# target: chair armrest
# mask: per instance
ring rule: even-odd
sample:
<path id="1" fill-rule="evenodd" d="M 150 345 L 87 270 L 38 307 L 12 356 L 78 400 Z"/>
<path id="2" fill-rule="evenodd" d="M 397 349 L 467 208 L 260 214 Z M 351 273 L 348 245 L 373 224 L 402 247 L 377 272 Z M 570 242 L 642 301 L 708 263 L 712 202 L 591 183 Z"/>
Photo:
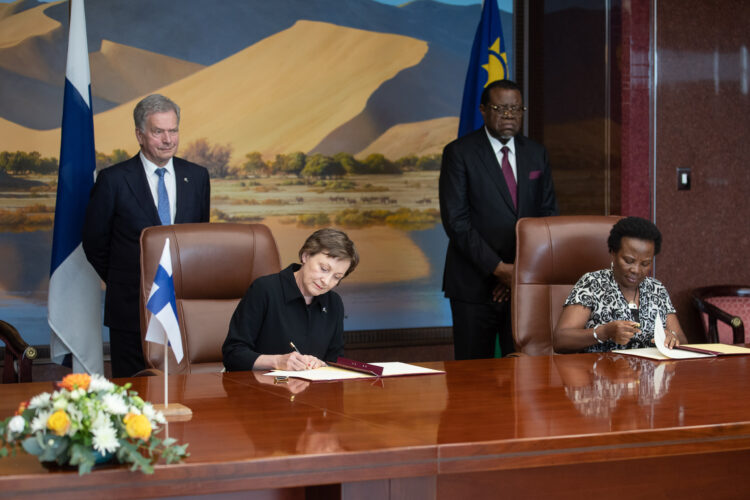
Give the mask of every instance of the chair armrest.
<path id="1" fill-rule="evenodd" d="M 154 368 L 147 368 L 145 369 L 140 371 L 133 375 L 133 377 L 142 377 L 159 376 L 163 376 L 164 374 L 161 370 Z"/>
<path id="2" fill-rule="evenodd" d="M 13 356 L 18 359 L 27 359 L 31 360 L 36 359 L 38 353 L 36 348 L 26 343 L 20 335 L 16 328 L 4 321 L 0 320 L 0 338 L 8 349 L 12 352 Z"/>
<path id="3" fill-rule="evenodd" d="M 694 303 L 700 312 L 704 313 L 708 316 L 709 324 L 709 332 L 707 342 L 718 342 L 718 331 L 715 322 L 718 320 L 728 325 L 733 330 L 733 344 L 745 343 L 744 332 L 744 327 L 742 319 L 738 316 L 730 314 L 713 304 L 698 297 L 693 296 Z"/>
<path id="4" fill-rule="evenodd" d="M 16 328 L 4 321 L 0 320 L 0 339 L 5 345 L 5 349 L 4 364 L 2 374 L 2 383 L 30 382 L 32 379 L 32 361 L 38 356 L 38 352 L 36 348 L 27 344 L 22 338 Z"/>

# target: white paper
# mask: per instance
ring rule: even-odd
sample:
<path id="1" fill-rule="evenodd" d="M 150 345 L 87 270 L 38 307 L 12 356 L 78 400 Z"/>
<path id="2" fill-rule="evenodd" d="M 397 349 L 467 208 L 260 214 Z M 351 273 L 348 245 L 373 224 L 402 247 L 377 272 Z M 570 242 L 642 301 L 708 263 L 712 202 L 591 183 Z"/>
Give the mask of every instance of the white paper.
<path id="1" fill-rule="evenodd" d="M 274 370 L 263 374 L 270 376 L 283 376 L 299 378 L 312 381 L 325 381 L 368 378 L 376 378 L 376 376 L 351 370 L 330 366 L 325 366 L 313 370 L 291 371 Z M 415 375 L 439 373 L 445 373 L 441 371 L 400 362 L 385 362 L 381 363 L 370 363 L 373 365 L 378 366 L 383 368 L 383 377 L 407 375 Z"/>
<path id="2" fill-rule="evenodd" d="M 660 317 L 655 321 L 654 338 L 655 346 L 661 354 L 671 359 L 690 359 L 697 358 L 714 357 L 710 354 L 699 353 L 678 349 L 670 349 L 664 345 L 666 336 L 663 324 Z"/>
<path id="3" fill-rule="evenodd" d="M 632 349 L 614 350 L 610 351 L 614 354 L 620 354 L 643 357 L 645 358 L 657 360 L 666 360 L 673 359 L 661 353 L 657 348 L 653 347 L 654 348 L 638 348 Z"/>

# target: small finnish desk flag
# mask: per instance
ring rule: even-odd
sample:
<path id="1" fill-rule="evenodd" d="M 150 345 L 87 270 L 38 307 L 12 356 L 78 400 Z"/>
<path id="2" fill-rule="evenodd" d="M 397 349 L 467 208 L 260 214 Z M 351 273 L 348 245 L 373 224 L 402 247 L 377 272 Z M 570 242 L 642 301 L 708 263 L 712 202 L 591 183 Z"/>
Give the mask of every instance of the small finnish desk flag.
<path id="1" fill-rule="evenodd" d="M 183 350 L 177 314 L 175 293 L 173 280 L 169 238 L 167 238 L 153 283 L 147 304 L 147 310 L 152 313 L 146 335 L 146 341 L 164 344 L 168 340 L 178 363 L 183 359 Z"/>

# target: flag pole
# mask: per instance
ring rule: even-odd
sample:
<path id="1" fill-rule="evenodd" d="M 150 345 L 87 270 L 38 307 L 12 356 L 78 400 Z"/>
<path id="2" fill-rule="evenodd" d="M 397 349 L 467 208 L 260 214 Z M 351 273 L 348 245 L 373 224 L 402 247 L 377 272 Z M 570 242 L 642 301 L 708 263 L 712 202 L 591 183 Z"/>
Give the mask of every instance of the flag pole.
<path id="1" fill-rule="evenodd" d="M 183 404 L 177 403 L 169 404 L 168 386 L 169 366 L 169 348 L 174 349 L 176 361 L 180 363 L 183 357 L 182 341 L 179 326 L 172 270 L 169 238 L 166 238 L 154 281 L 147 303 L 146 309 L 152 313 L 144 340 L 157 343 L 161 340 L 164 350 L 163 378 L 164 382 L 164 404 L 154 404 L 154 408 L 162 412 L 167 421 L 191 420 L 192 416 L 192 410 Z"/>
<path id="2" fill-rule="evenodd" d="M 165 411 L 169 405 L 168 400 L 169 402 L 168 391 L 168 365 L 169 367 L 168 358 L 168 340 L 165 335 L 164 342 L 164 405 Z"/>

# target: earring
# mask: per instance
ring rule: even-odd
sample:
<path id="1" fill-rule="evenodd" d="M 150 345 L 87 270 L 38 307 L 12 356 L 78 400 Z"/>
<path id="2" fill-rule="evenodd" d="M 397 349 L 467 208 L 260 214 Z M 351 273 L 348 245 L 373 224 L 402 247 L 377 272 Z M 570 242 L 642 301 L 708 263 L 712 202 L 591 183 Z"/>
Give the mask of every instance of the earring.
<path id="1" fill-rule="evenodd" d="M 613 271 L 613 262 L 611 262 L 610 267 L 610 271 L 614 272 Z"/>

